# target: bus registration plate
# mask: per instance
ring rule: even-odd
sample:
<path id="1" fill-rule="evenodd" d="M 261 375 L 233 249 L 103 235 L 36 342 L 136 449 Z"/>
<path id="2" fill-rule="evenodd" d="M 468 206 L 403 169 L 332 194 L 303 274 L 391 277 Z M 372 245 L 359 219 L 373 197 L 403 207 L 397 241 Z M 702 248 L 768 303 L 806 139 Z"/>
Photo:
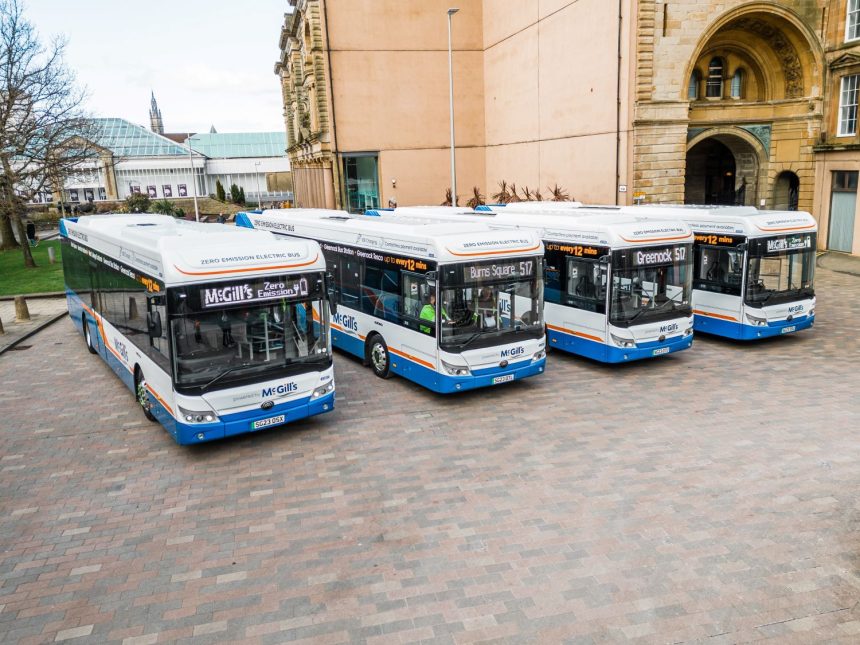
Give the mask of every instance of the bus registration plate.
<path id="1" fill-rule="evenodd" d="M 513 381 L 515 375 L 511 374 L 501 376 L 495 377 L 493 379 L 493 385 L 497 384 Z"/>
<path id="2" fill-rule="evenodd" d="M 790 333 L 796 331 L 796 326 L 793 325 L 791 326 L 784 327 L 781 329 L 781 333 Z"/>
<path id="3" fill-rule="evenodd" d="M 285 415 L 280 415 L 273 417 L 256 421 L 251 423 L 251 429 L 254 430 L 263 428 L 279 424 L 285 422 Z"/>
<path id="4" fill-rule="evenodd" d="M 653 356 L 656 356 L 669 353 L 670 349 L 669 347 L 662 347 L 653 350 L 652 353 Z"/>

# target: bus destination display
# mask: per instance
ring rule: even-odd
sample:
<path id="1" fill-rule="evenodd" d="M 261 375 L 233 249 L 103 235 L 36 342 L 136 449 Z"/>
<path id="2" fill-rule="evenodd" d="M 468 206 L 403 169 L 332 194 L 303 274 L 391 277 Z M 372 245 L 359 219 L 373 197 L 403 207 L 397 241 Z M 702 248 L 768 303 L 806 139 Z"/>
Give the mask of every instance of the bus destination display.
<path id="1" fill-rule="evenodd" d="M 529 278 L 534 276 L 537 262 L 533 259 L 522 260 L 503 262 L 485 262 L 464 266 L 464 277 L 466 281 L 479 281 L 516 278 Z"/>
<path id="2" fill-rule="evenodd" d="M 211 287 L 200 290 L 200 301 L 204 309 L 235 304 L 247 304 L 283 298 L 291 299 L 309 296 L 308 280 L 304 277 L 292 279 L 258 280 L 224 286 Z"/>
<path id="3" fill-rule="evenodd" d="M 682 262 L 686 260 L 687 250 L 687 246 L 673 246 L 662 248 L 649 248 L 638 250 L 630 250 L 629 252 L 633 267 L 673 264 L 671 263 Z"/>

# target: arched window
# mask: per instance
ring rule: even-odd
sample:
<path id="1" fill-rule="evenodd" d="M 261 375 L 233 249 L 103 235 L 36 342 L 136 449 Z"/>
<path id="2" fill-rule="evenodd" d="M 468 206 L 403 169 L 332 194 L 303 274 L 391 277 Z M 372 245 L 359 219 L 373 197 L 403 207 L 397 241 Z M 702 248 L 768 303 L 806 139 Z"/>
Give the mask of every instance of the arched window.
<path id="1" fill-rule="evenodd" d="M 736 99 L 740 99 L 742 95 L 743 83 L 743 78 L 744 74 L 742 69 L 737 69 L 734 74 L 732 78 L 731 85 L 731 98 Z"/>
<path id="2" fill-rule="evenodd" d="M 708 75 L 706 87 L 706 97 L 711 98 L 721 98 L 723 94 L 723 73 L 724 65 L 722 59 L 718 57 L 711 58 L 708 68 Z"/>
<path id="3" fill-rule="evenodd" d="M 690 76 L 688 88 L 688 100 L 697 100 L 699 97 L 699 92 L 700 74 L 698 70 L 694 69 Z"/>

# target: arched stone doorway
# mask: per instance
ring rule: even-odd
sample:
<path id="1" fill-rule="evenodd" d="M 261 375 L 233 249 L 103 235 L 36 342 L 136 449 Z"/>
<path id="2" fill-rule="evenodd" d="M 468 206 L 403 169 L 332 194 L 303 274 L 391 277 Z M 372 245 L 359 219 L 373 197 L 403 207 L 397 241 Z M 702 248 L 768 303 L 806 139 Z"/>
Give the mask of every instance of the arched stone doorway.
<path id="1" fill-rule="evenodd" d="M 794 172 L 786 171 L 779 174 L 774 185 L 774 204 L 773 208 L 776 210 L 787 210 L 794 211 L 798 210 L 800 180 Z"/>
<path id="2" fill-rule="evenodd" d="M 763 149 L 752 142 L 752 137 L 728 132 L 705 132 L 689 142 L 687 152 L 685 178 L 685 203 L 692 204 L 737 205 L 756 205 L 758 197 L 759 176 L 762 169 Z"/>

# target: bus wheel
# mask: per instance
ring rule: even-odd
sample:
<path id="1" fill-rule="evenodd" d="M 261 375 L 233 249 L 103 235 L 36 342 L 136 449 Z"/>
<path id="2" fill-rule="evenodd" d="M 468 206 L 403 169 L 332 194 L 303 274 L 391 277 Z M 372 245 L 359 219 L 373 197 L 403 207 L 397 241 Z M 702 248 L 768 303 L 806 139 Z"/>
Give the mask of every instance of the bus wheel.
<path id="1" fill-rule="evenodd" d="M 135 398 L 142 409 L 145 417 L 150 421 L 154 421 L 156 420 L 150 409 L 150 403 L 147 394 L 145 378 L 140 368 L 136 368 L 134 381 L 135 385 Z"/>
<path id="2" fill-rule="evenodd" d="M 85 339 L 88 351 L 92 354 L 97 354 L 97 352 L 93 345 L 91 333 L 87 318 L 85 313 L 82 316 L 83 327 Z"/>
<path id="3" fill-rule="evenodd" d="M 370 342 L 369 353 L 370 364 L 376 376 L 383 378 L 388 378 L 391 376 L 390 371 L 390 354 L 386 343 L 382 336 L 376 334 Z"/>

